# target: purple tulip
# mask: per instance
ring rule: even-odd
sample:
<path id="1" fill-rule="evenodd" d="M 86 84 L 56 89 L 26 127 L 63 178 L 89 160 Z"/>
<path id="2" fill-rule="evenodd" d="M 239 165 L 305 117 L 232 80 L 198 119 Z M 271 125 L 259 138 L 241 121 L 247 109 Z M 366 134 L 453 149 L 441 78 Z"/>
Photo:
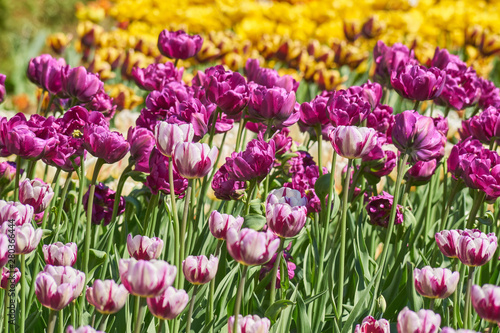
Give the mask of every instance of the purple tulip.
<path id="1" fill-rule="evenodd" d="M 477 285 L 473 285 L 471 291 L 471 298 L 472 304 L 475 310 L 481 318 L 487 321 L 494 323 L 500 323 L 500 287 L 488 284 L 481 287 Z"/>
<path id="2" fill-rule="evenodd" d="M 182 267 L 185 278 L 191 283 L 195 285 L 202 285 L 207 283 L 211 281 L 215 276 L 217 272 L 219 262 L 218 258 L 211 255 L 209 260 L 206 256 L 188 256 L 182 263 Z"/>
<path id="3" fill-rule="evenodd" d="M 90 102 L 95 95 L 100 91 L 103 90 L 103 82 L 99 78 L 98 74 L 89 73 L 84 67 L 80 66 L 78 67 L 69 69 L 65 75 L 63 75 L 63 89 L 66 95 L 70 97 L 75 98 L 79 101 L 85 103 Z"/>
<path id="4" fill-rule="evenodd" d="M 449 157 L 447 161 L 449 171 L 455 179 L 459 179 L 463 176 L 465 171 L 474 160 L 478 159 L 491 161 L 491 166 L 500 163 L 500 157 L 497 153 L 487 149 L 477 140 L 464 140 L 453 146 Z"/>
<path id="5" fill-rule="evenodd" d="M 12 182 L 15 178 L 16 170 L 16 164 L 15 162 L 11 162 L 5 161 L 7 162 L 1 162 L 0 165 L 0 182 L 4 181 L 4 180 L 8 183 Z M 21 174 L 25 170 L 21 170 Z"/>
<path id="6" fill-rule="evenodd" d="M 68 266 L 61 266 L 55 267 L 47 264 L 42 272 L 37 275 L 35 285 L 35 293 L 39 301 L 42 305 L 55 311 L 59 311 L 68 305 L 70 302 L 79 297 L 85 284 L 85 274 Z"/>
<path id="7" fill-rule="evenodd" d="M 421 309 L 420 311 L 416 312 L 411 311 L 407 306 L 398 315 L 397 327 L 398 333 L 435 333 L 439 331 L 439 327 L 441 323 L 441 318 L 439 314 L 435 314 L 433 311 Z"/>
<path id="8" fill-rule="evenodd" d="M 118 312 L 124 306 L 128 296 L 128 292 L 124 285 L 119 285 L 113 280 L 103 280 L 96 279 L 92 287 L 87 287 L 86 294 L 86 298 L 89 303 L 95 307 L 97 311 L 103 314 L 112 314 Z"/>
<path id="9" fill-rule="evenodd" d="M 101 112 L 89 111 L 81 106 L 75 106 L 66 111 L 61 118 L 56 119 L 55 122 L 58 128 L 58 132 L 67 136 L 83 141 L 83 134 L 85 127 L 90 126 L 100 126 L 105 128 L 109 128 L 109 123 Z"/>
<path id="10" fill-rule="evenodd" d="M 481 92 L 478 104 L 480 108 L 485 109 L 491 106 L 500 107 L 500 88 L 496 87 L 494 83 L 488 80 L 483 78 L 479 78 L 479 82 L 481 86 Z"/>
<path id="11" fill-rule="evenodd" d="M 476 229 L 472 230 L 466 229 L 462 233 L 458 239 L 457 248 L 457 255 L 460 261 L 464 264 L 471 267 L 482 266 L 492 259 L 496 251 L 498 245 L 496 236 L 494 233 L 486 234 Z"/>
<path id="12" fill-rule="evenodd" d="M 395 124 L 392 131 L 392 140 L 395 146 L 403 153 L 408 154 L 413 162 L 422 161 L 429 161 L 443 156 L 446 138 L 436 129 L 432 118 L 420 115 L 412 111 L 406 111 L 395 116 Z"/>
<path id="13" fill-rule="evenodd" d="M 296 236 L 302 229 L 306 223 L 307 215 L 307 199 L 301 195 L 299 191 L 283 187 L 282 188 L 271 191 L 266 200 L 266 217 L 269 230 L 277 236 L 284 238 L 290 238 Z"/>
<path id="14" fill-rule="evenodd" d="M 214 146 L 211 149 L 208 144 L 202 143 L 184 142 L 176 145 L 174 153 L 172 157 L 173 159 L 173 163 L 180 175 L 188 179 L 204 178 L 212 169 L 216 161 L 218 153 L 218 148 Z"/>
<path id="15" fill-rule="evenodd" d="M 413 50 L 409 50 L 406 46 L 399 43 L 395 43 L 390 47 L 386 46 L 382 41 L 378 41 L 373 51 L 373 57 L 376 65 L 375 70 L 375 81 L 385 85 L 390 85 L 391 72 L 398 70 L 402 66 L 404 66 L 408 63 L 415 62 Z"/>
<path id="16" fill-rule="evenodd" d="M 8 253 L 10 241 L 9 243 L 9 237 L 5 234 L 0 234 L 0 267 L 2 267 L 8 262 L 9 258 L 9 253 Z"/>
<path id="17" fill-rule="evenodd" d="M 465 167 L 461 176 L 466 185 L 471 188 L 480 190 L 485 193 L 492 200 L 500 196 L 500 165 L 497 160 L 483 159 L 476 158 L 468 163 L 464 161 Z"/>
<path id="18" fill-rule="evenodd" d="M 361 158 L 367 155 L 377 144 L 376 131 L 373 129 L 365 127 L 345 126 L 339 126 L 330 132 L 330 140 L 336 152 L 341 156 L 350 159 L 354 159 Z"/>
<path id="19" fill-rule="evenodd" d="M 84 141 L 83 146 L 88 152 L 94 156 L 102 159 L 107 163 L 112 164 L 122 159 L 126 155 L 130 148 L 130 145 L 119 132 L 112 132 L 107 128 L 100 126 L 87 126 L 84 130 Z"/>
<path id="20" fill-rule="evenodd" d="M 389 322 L 385 319 L 381 319 L 377 320 L 371 316 L 366 316 L 363 320 L 361 325 L 358 324 L 355 328 L 354 333 L 390 333 L 390 326 Z"/>
<path id="21" fill-rule="evenodd" d="M 130 293 L 136 296 L 147 297 L 155 297 L 161 295 L 167 288 L 173 284 L 177 273 L 177 268 L 164 261 L 156 260 L 145 261 L 132 259 L 120 259 L 119 264 L 119 271 L 121 280 L 123 284 Z"/>
<path id="22" fill-rule="evenodd" d="M 421 269 L 415 268 L 414 273 L 414 279 L 415 287 L 418 293 L 425 297 L 432 298 L 439 298 L 443 299 L 449 297 L 456 290 L 460 275 L 458 272 L 453 272 L 446 268 L 431 268 L 430 266 L 426 266 Z"/>
<path id="23" fill-rule="evenodd" d="M 329 117 L 331 122 L 334 127 L 341 126 L 355 126 L 360 124 L 367 117 L 371 110 L 371 106 L 369 102 L 365 100 L 365 98 L 358 94 L 350 94 L 348 91 L 340 90 L 330 97 L 327 103 L 327 109 L 329 113 Z"/>
<path id="24" fill-rule="evenodd" d="M 112 190 L 103 183 L 98 183 L 95 188 L 93 203 L 92 216 L 92 223 L 98 225 L 104 222 L 104 225 L 108 225 L 111 221 L 113 208 L 115 200 L 115 196 L 116 192 Z M 117 216 L 120 216 L 125 210 L 125 199 L 121 195 L 120 200 L 118 205 Z M 87 211 L 88 200 L 90 192 L 90 187 L 83 198 L 83 205 Z"/>
<path id="25" fill-rule="evenodd" d="M 186 34 L 183 30 L 173 31 L 163 30 L 159 35 L 157 46 L 161 54 L 169 58 L 176 59 L 187 59 L 192 57 L 196 55 L 200 50 L 203 44 L 203 38 L 198 35 L 190 35 Z"/>
<path id="26" fill-rule="evenodd" d="M 224 113 L 233 118 L 238 118 L 239 114 L 248 103 L 249 99 L 249 89 L 245 79 L 239 72 L 226 71 L 222 65 L 217 65 L 219 66 L 209 68 L 205 70 L 206 80 L 204 84 L 207 99 L 211 102 L 216 104 Z"/>
<path id="27" fill-rule="evenodd" d="M 439 97 L 444 87 L 446 79 L 446 74 L 445 72 L 434 67 L 429 68 L 419 65 L 406 65 L 397 71 L 393 71 L 391 75 L 391 84 L 392 86 L 398 94 L 407 99 L 420 101 L 431 100 Z"/>
<path id="28" fill-rule="evenodd" d="M 42 159 L 44 163 L 61 169 L 68 172 L 73 171 L 75 166 L 77 167 L 80 166 L 82 153 L 86 158 L 86 152 L 82 146 L 82 140 L 79 138 L 75 138 L 71 136 L 67 136 L 63 134 L 58 133 L 57 136 L 59 143 L 55 148 L 55 150 L 48 156 Z"/>
<path id="29" fill-rule="evenodd" d="M 388 227 L 389 219 L 394 199 L 392 195 L 384 191 L 383 190 L 382 194 L 370 198 L 368 203 L 366 206 L 366 210 L 368 214 L 370 224 L 377 225 L 386 228 Z M 403 208 L 399 203 L 396 212 L 395 225 L 402 224 L 404 219 L 403 218 Z"/>
<path id="30" fill-rule="evenodd" d="M 63 83 L 64 77 L 69 68 L 63 58 L 56 59 L 52 58 L 42 64 L 42 65 L 38 74 L 39 86 L 53 95 L 59 95 L 64 96 L 65 94 L 63 90 Z"/>
<path id="31" fill-rule="evenodd" d="M 147 302 L 148 308 L 153 315 L 158 318 L 165 320 L 171 320 L 177 317 L 185 308 L 189 300 L 187 293 L 183 290 L 177 290 L 172 287 L 168 287 L 163 293 L 158 296 L 150 298 L 147 298 Z"/>
<path id="32" fill-rule="evenodd" d="M 270 320 L 266 318 L 261 318 L 256 315 L 249 315 L 244 317 L 240 314 L 238 318 L 238 323 L 237 332 L 233 332 L 234 324 L 234 316 L 231 316 L 228 321 L 228 333 L 268 333 L 270 328 L 271 324 Z"/>
<path id="33" fill-rule="evenodd" d="M 67 333 L 104 333 L 106 332 L 96 330 L 90 326 L 82 326 L 76 329 L 72 326 L 71 325 L 67 327 L 66 332 Z"/>
<path id="34" fill-rule="evenodd" d="M 0 104 L 5 100 L 6 92 L 5 86 L 5 82 L 6 76 L 5 75 L 0 73 Z"/>
<path id="35" fill-rule="evenodd" d="M 15 267 L 13 273 L 13 277 L 11 280 L 11 270 L 6 267 L 2 267 L 1 275 L 0 280 L 0 288 L 6 290 L 8 289 L 9 283 L 11 287 L 17 285 L 20 279 L 21 275 L 19 268 Z"/>
<path id="36" fill-rule="evenodd" d="M 363 84 L 360 86 L 352 86 L 347 89 L 347 92 L 352 95 L 358 95 L 364 98 L 370 105 L 372 110 L 379 105 L 383 94 L 382 86 L 378 83 L 372 83 L 369 79 L 368 82 Z"/>
<path id="37" fill-rule="evenodd" d="M 148 260 L 157 259 L 160 257 L 163 247 L 163 242 L 160 238 L 156 237 L 150 238 L 146 236 L 137 235 L 133 237 L 130 233 L 127 237 L 127 249 L 131 257 L 135 258 L 137 260 Z"/>
<path id="38" fill-rule="evenodd" d="M 384 144 L 380 144 L 380 139 L 376 146 L 366 155 L 362 159 L 362 167 L 363 165 L 367 181 L 371 184 L 377 184 L 380 180 L 380 178 L 389 174 L 390 174 L 396 165 L 396 154 L 392 151 L 383 149 Z"/>
<path id="39" fill-rule="evenodd" d="M 279 128 L 288 127 L 296 123 L 300 119 L 300 114 L 296 108 L 296 97 L 294 91 L 288 92 L 283 88 L 278 87 L 268 88 L 255 84 L 251 84 L 250 87 L 251 90 L 248 111 L 249 116 L 253 119 L 271 124 Z"/>
<path id="40" fill-rule="evenodd" d="M 494 140 L 500 140 L 500 112 L 497 108 L 490 106 L 485 110 L 478 115 L 468 119 L 468 128 L 471 134 L 473 139 L 477 139 L 481 142 L 488 145 Z"/>
<path id="41" fill-rule="evenodd" d="M 64 244 L 61 242 L 57 242 L 49 245 L 43 245 L 42 249 L 43 251 L 45 261 L 47 265 L 58 266 L 72 266 L 76 263 L 77 257 L 77 247 L 76 243 L 70 243 Z"/>
<path id="42" fill-rule="evenodd" d="M 209 218 L 209 227 L 212 234 L 215 238 L 222 240 L 226 240 L 226 236 L 228 229 L 233 228 L 237 231 L 239 231 L 244 221 L 244 218 L 239 216 L 235 218 L 231 215 L 226 214 L 222 214 L 215 210 L 211 214 Z"/>
<path id="43" fill-rule="evenodd" d="M 261 232 L 246 228 L 239 231 L 231 228 L 227 231 L 227 249 L 232 258 L 241 264 L 251 266 L 264 264 L 269 261 L 276 252 L 279 246 L 280 240 L 269 231 L 265 232 Z"/>
<path id="44" fill-rule="evenodd" d="M 20 226 L 26 224 L 31 224 L 33 217 L 34 211 L 33 207 L 29 205 L 25 205 L 18 202 L 16 202 L 0 200 L 0 219 L 1 223 L 7 221 L 14 220 L 15 225 Z"/>
<path id="45" fill-rule="evenodd" d="M 32 206 L 34 209 L 34 214 L 38 214 L 45 210 L 48 206 L 54 195 L 54 193 L 50 185 L 37 178 L 33 180 L 25 179 L 19 186 L 19 201 L 23 204 Z"/>
<path id="46" fill-rule="evenodd" d="M 288 92 L 292 91 L 296 92 L 299 86 L 299 82 L 296 81 L 292 76 L 288 75 L 280 76 L 277 71 L 273 69 L 260 67 L 259 60 L 257 59 L 248 59 L 245 66 L 244 71 L 247 77 L 249 82 L 253 82 L 260 85 L 264 86 L 268 88 L 279 87 L 284 88 Z"/>
<path id="47" fill-rule="evenodd" d="M 436 159 L 428 161 L 418 161 L 409 169 L 405 175 L 406 179 L 411 180 L 411 185 L 422 185 L 427 183 L 431 179 L 435 172 L 437 168 L 438 163 Z"/>
<path id="48" fill-rule="evenodd" d="M 246 188 L 246 182 L 232 179 L 228 173 L 226 164 L 223 164 L 217 171 L 214 176 L 212 182 L 212 188 L 216 197 L 221 200 L 239 200 L 245 194 Z"/>
<path id="49" fill-rule="evenodd" d="M 329 122 L 329 118 L 327 108 L 327 103 L 329 98 L 319 95 L 314 98 L 311 102 L 306 102 L 302 103 L 299 110 L 300 114 L 300 123 L 306 126 L 314 127 L 320 125 L 324 125 Z"/>
<path id="50" fill-rule="evenodd" d="M 275 144 L 273 140 L 268 143 L 262 140 L 254 139 L 248 143 L 245 151 L 239 153 L 233 152 L 231 157 L 226 158 L 226 169 L 232 179 L 239 181 L 249 181 L 253 179 L 262 180 L 267 176 L 273 167 L 275 155 Z"/>
<path id="51" fill-rule="evenodd" d="M 378 132 L 385 135 L 388 143 L 392 143 L 392 128 L 394 123 L 394 119 L 393 110 L 391 106 L 385 105 L 378 105 L 367 117 L 367 127 L 375 129 Z"/>
<path id="52" fill-rule="evenodd" d="M 146 179 L 145 185 L 150 189 L 153 194 L 157 194 L 161 191 L 166 194 L 170 194 L 169 175 L 169 158 L 163 155 L 155 148 L 153 148 L 149 162 L 150 166 L 150 172 Z M 173 168 L 174 188 L 175 194 L 182 197 L 188 185 L 188 180 L 182 177 L 175 168 Z"/>
<path id="53" fill-rule="evenodd" d="M 135 162 L 135 166 L 134 170 L 146 173 L 149 173 L 150 166 L 149 165 L 149 161 L 151 153 L 155 144 L 155 139 L 153 133 L 147 129 L 138 127 L 130 127 L 127 136 L 127 140 L 130 146 L 130 158 Z"/>
<path id="54" fill-rule="evenodd" d="M 36 249 L 41 239 L 43 233 L 43 229 L 37 229 L 35 230 L 31 223 L 27 223 L 20 226 L 16 226 L 12 227 L 8 221 L 6 221 L 1 225 L 0 229 L 0 233 L 4 234 L 8 234 L 12 233 L 12 228 L 13 230 L 15 245 L 14 250 L 14 254 L 28 254 Z"/>
<path id="55" fill-rule="evenodd" d="M 115 113 L 117 106 L 114 102 L 114 99 L 109 96 L 103 89 L 94 95 L 91 101 L 87 102 L 84 106 L 90 110 L 97 111 L 103 114 L 107 119 L 111 119 Z"/>
<path id="56" fill-rule="evenodd" d="M 160 63 L 155 63 L 151 64 L 146 68 L 133 67 L 131 74 L 134 80 L 138 87 L 144 90 L 152 91 L 156 90 L 161 91 L 167 83 L 173 81 L 182 82 L 182 77 L 184 70 L 183 68 L 178 69 L 177 70 L 172 62 L 168 62 L 164 64 Z"/>
<path id="57" fill-rule="evenodd" d="M 177 144 L 184 142 L 192 142 L 194 134 L 194 127 L 190 124 L 171 124 L 167 122 L 161 122 L 156 125 L 155 130 L 155 138 L 156 146 L 160 153 L 168 157 L 171 157 Z"/>

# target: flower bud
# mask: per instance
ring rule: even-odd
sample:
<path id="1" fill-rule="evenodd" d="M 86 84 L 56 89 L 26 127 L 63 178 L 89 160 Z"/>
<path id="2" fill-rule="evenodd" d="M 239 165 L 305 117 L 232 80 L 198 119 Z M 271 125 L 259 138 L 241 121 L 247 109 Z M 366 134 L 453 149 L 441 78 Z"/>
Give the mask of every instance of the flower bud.
<path id="1" fill-rule="evenodd" d="M 471 298 L 472 304 L 475 310 L 481 318 L 487 321 L 495 323 L 500 323 L 500 287 L 488 284 L 481 287 L 477 285 L 473 285 L 471 291 Z"/>
<path id="2" fill-rule="evenodd" d="M 10 283 L 10 286 L 15 286 L 19 282 L 21 275 L 21 274 L 20 270 L 16 267 L 14 270 L 13 274 L 13 279 L 10 278 L 11 270 L 5 267 L 2 267 L 2 271 L 1 275 L 0 286 L 1 289 L 7 290 Z"/>
<path id="3" fill-rule="evenodd" d="M 175 279 L 177 272 L 177 268 L 164 261 L 156 260 L 145 261 L 132 259 L 121 259 L 119 262 L 119 271 L 122 283 L 132 295 L 144 297 L 155 297 L 163 293 L 165 289 L 172 285 Z"/>
<path id="4" fill-rule="evenodd" d="M 462 234 L 462 230 L 443 230 L 435 234 L 435 239 L 439 249 L 446 257 L 453 258 L 457 258 L 457 254 L 458 240 Z"/>
<path id="5" fill-rule="evenodd" d="M 441 322 L 441 318 L 439 314 L 436 314 L 432 311 L 423 309 L 416 312 L 411 311 L 407 306 L 398 315 L 397 327 L 398 333 L 438 333 Z"/>
<path id="6" fill-rule="evenodd" d="M 374 129 L 365 127 L 345 126 L 340 126 L 330 132 L 330 140 L 336 152 L 341 156 L 350 159 L 362 158 L 370 152 L 377 144 L 376 133 Z"/>
<path id="7" fill-rule="evenodd" d="M 381 319 L 377 320 L 371 316 L 366 316 L 363 320 L 361 325 L 357 325 L 354 331 L 354 333 L 390 333 L 390 326 L 389 322 L 385 319 Z"/>
<path id="8" fill-rule="evenodd" d="M 492 259 L 496 251 L 498 245 L 496 236 L 494 233 L 486 234 L 476 229 L 474 230 L 470 230 L 466 229 L 458 239 L 457 254 L 460 261 L 464 264 L 471 267 L 482 266 Z"/>
<path id="9" fill-rule="evenodd" d="M 206 143 L 201 143 L 183 142 L 185 143 L 180 143 L 175 147 L 174 154 L 172 157 L 174 165 L 180 175 L 188 179 L 202 178 L 210 172 L 214 165 L 218 154 L 218 150 L 215 146 L 211 148 Z"/>
<path id="10" fill-rule="evenodd" d="M 128 296 L 128 292 L 125 286 L 117 284 L 114 280 L 106 280 L 104 281 L 96 279 L 92 287 L 88 287 L 86 291 L 86 298 L 88 302 L 96 308 L 96 310 L 103 314 L 112 314 L 117 312 L 124 306 Z"/>
<path id="11" fill-rule="evenodd" d="M 418 293 L 425 297 L 432 298 L 439 298 L 443 299 L 449 297 L 456 289 L 460 276 L 458 272 L 452 272 L 451 270 L 444 268 L 431 268 L 430 266 L 426 266 L 421 269 L 415 268 L 414 273 L 414 277 L 415 287 Z"/>
<path id="12" fill-rule="evenodd" d="M 186 279 L 191 283 L 196 285 L 200 285 L 205 284 L 209 282 L 214 278 L 217 271 L 219 259 L 211 255 L 209 260 L 206 256 L 189 256 L 183 261 L 182 266 L 184 275 Z"/>
<path id="13" fill-rule="evenodd" d="M 68 266 L 60 266 L 56 267 L 48 265 L 37 275 L 35 283 L 35 294 L 42 305 L 53 310 L 58 311 L 64 308 L 81 294 L 85 281 L 85 274 Z"/>
<path id="14" fill-rule="evenodd" d="M 163 293 L 155 297 L 147 298 L 147 302 L 148 308 L 153 315 L 158 318 L 165 320 L 170 320 L 176 318 L 185 308 L 189 300 L 188 294 L 183 290 L 177 290 L 172 287 L 168 287 Z"/>
<path id="15" fill-rule="evenodd" d="M 302 229 L 306 223 L 307 215 L 307 198 L 303 197 L 299 191 L 284 187 L 270 192 L 266 200 L 266 217 L 269 230 L 279 237 L 288 238 L 296 236 Z"/>
<path id="16" fill-rule="evenodd" d="M 28 254 L 35 250 L 39 243 L 41 239 L 43 233 L 42 229 L 34 229 L 31 223 L 27 223 L 20 226 L 14 226 L 14 232 L 15 245 L 14 254 Z M 1 225 L 0 229 L 0 233 L 6 234 L 11 233 L 12 227 L 8 221 L 6 221 Z"/>
<path id="17" fill-rule="evenodd" d="M 65 75 L 63 75 L 63 89 L 67 95 L 76 99 L 81 102 L 90 102 L 92 99 L 99 91 L 103 90 L 103 83 L 96 74 L 90 73 L 83 67 L 82 66 L 78 67 L 69 69 Z"/>
<path id="18" fill-rule="evenodd" d="M 270 231 L 265 232 L 261 232 L 245 228 L 239 232 L 231 228 L 227 232 L 227 248 L 229 253 L 235 260 L 244 265 L 250 266 L 255 265 L 260 265 L 264 264 L 270 260 L 276 252 L 279 246 L 280 240 L 273 235 Z"/>
<path id="19" fill-rule="evenodd" d="M 231 316 L 228 321 L 228 333 L 268 333 L 270 328 L 271 324 L 270 320 L 266 318 L 261 318 L 255 315 L 249 315 L 244 317 L 240 314 L 238 318 L 238 323 L 237 332 L 233 332 L 234 324 L 234 316 Z"/>
<path id="20" fill-rule="evenodd" d="M 94 156 L 102 159 L 107 163 L 112 164 L 119 161 L 126 155 L 130 148 L 130 145 L 119 132 L 112 132 L 108 129 L 102 126 L 86 126 L 84 130 L 84 141 L 83 146 L 88 152 Z"/>
<path id="21" fill-rule="evenodd" d="M 203 38 L 198 35 L 190 35 L 186 34 L 183 30 L 173 31 L 163 30 L 159 36 L 157 46 L 163 56 L 174 59 L 187 59 L 192 57 L 197 54 L 200 50 L 203 44 Z"/>
<path id="22" fill-rule="evenodd" d="M 127 248 L 130 256 L 138 260 L 147 260 L 158 259 L 161 254 L 163 247 L 163 242 L 160 238 L 154 237 L 150 238 L 145 236 L 137 235 L 133 237 L 130 233 L 127 237 Z"/>
<path id="23" fill-rule="evenodd" d="M 50 185 L 45 183 L 41 180 L 37 178 L 33 180 L 27 179 L 22 182 L 19 187 L 19 201 L 23 204 L 32 206 L 34 209 L 34 215 L 43 212 L 48 206 L 54 195 L 54 193 Z"/>
<path id="24" fill-rule="evenodd" d="M 46 264 L 56 266 L 73 266 L 77 259 L 77 247 L 76 243 L 70 243 L 64 244 L 61 242 L 57 242 L 49 245 L 43 245 L 43 248 L 42 248 Z"/>
<path id="25" fill-rule="evenodd" d="M 184 142 L 192 142 L 194 134 L 194 127 L 190 124 L 180 124 L 182 125 L 167 123 L 169 122 L 161 122 L 156 125 L 155 130 L 155 140 L 157 149 L 164 155 L 168 157 L 171 157 L 177 144 Z"/>
<path id="26" fill-rule="evenodd" d="M 226 240 L 226 234 L 229 228 L 233 228 L 237 231 L 239 231 L 244 221 L 244 217 L 237 216 L 236 218 L 231 215 L 226 214 L 222 214 L 215 210 L 211 214 L 209 218 L 209 227 L 212 234 L 215 238 L 222 240 Z"/>

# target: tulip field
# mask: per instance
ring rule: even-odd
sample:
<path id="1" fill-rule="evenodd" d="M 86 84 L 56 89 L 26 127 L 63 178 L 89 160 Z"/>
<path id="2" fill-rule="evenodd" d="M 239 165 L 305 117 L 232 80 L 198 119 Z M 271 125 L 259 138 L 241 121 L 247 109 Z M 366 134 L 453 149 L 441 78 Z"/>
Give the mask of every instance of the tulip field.
<path id="1" fill-rule="evenodd" d="M 72 31 L 56 31 L 27 40 L 28 53 L 0 61 L 0 332 L 115 333 L 288 333 L 443 333 L 500 332 L 500 254 L 497 250 L 500 231 L 500 27 L 500 0 L 416 1 L 232 0 L 100 0 L 76 4 Z"/>

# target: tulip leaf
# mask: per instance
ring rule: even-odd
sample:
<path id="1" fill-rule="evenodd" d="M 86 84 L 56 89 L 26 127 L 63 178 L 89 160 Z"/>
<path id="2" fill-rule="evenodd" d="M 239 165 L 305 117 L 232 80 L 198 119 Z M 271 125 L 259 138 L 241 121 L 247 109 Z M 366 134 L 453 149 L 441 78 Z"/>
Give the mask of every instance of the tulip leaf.
<path id="1" fill-rule="evenodd" d="M 300 294 L 299 294 L 297 298 L 297 305 L 296 309 L 297 313 L 296 321 L 298 332 L 312 332 L 310 321 L 310 320 L 307 314 L 305 303 Z"/>
<path id="2" fill-rule="evenodd" d="M 294 305 L 295 303 L 289 300 L 278 300 L 267 309 L 264 316 L 268 318 L 274 322 L 281 311 L 289 306 Z"/>
<path id="3" fill-rule="evenodd" d="M 131 171 L 127 173 L 134 181 L 144 183 L 146 180 L 147 174 L 144 173 L 139 171 Z"/>
<path id="4" fill-rule="evenodd" d="M 319 199 L 323 202 L 325 202 L 327 196 L 328 196 L 330 188 L 330 183 L 331 175 L 332 174 L 328 173 L 318 178 L 314 186 L 315 192 Z"/>
<path id="5" fill-rule="evenodd" d="M 266 219 L 264 216 L 255 214 L 250 214 L 244 217 L 244 222 L 242 226 L 242 228 L 248 228 L 256 230 L 261 230 L 264 226 L 266 223 Z"/>

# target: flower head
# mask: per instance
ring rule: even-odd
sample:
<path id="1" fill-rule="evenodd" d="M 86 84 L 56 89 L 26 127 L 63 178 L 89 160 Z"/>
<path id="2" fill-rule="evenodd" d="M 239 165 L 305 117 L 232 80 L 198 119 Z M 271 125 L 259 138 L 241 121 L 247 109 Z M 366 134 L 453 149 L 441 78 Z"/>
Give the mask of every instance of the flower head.
<path id="1" fill-rule="evenodd" d="M 119 270 L 122 283 L 131 294 L 143 297 L 156 297 L 163 293 L 167 288 L 173 284 L 178 269 L 164 261 L 156 260 L 144 261 L 146 260 L 137 260 L 132 258 L 130 259 L 121 259 L 119 262 Z"/>
<path id="2" fill-rule="evenodd" d="M 161 254 L 163 247 L 163 242 L 160 238 L 156 237 L 150 238 L 146 236 L 137 235 L 133 237 L 130 233 L 127 237 L 127 249 L 131 257 L 135 258 L 137 260 L 147 260 L 158 259 Z"/>
<path id="3" fill-rule="evenodd" d="M 46 264 L 56 266 L 73 266 L 77 259 L 77 247 L 76 243 L 70 243 L 64 244 L 61 242 L 56 242 L 56 243 L 45 245 L 44 244 L 42 248 Z"/>
<path id="4" fill-rule="evenodd" d="M 219 261 L 218 258 L 211 255 L 209 260 L 206 256 L 188 256 L 182 263 L 182 267 L 185 278 L 191 283 L 196 285 L 200 285 L 205 284 L 209 282 L 214 278 L 217 271 Z"/>
<path id="5" fill-rule="evenodd" d="M 262 265 L 269 261 L 276 252 L 279 246 L 280 241 L 269 231 L 265 232 L 261 232 L 245 228 L 238 232 L 237 230 L 230 228 L 227 232 L 227 248 L 229 253 L 235 260 L 244 265 L 250 266 L 255 265 Z"/>
<path id="6" fill-rule="evenodd" d="M 91 287 L 87 287 L 86 294 L 86 298 L 89 303 L 95 307 L 98 312 L 105 314 L 110 314 L 118 312 L 125 304 L 128 294 L 127 289 L 122 285 L 117 284 L 114 280 L 104 280 L 104 281 L 97 279 Z"/>
<path id="7" fill-rule="evenodd" d="M 188 294 L 183 290 L 177 290 L 172 287 L 168 287 L 163 293 L 155 297 L 147 298 L 147 304 L 150 311 L 154 316 L 164 320 L 170 320 L 176 318 L 185 308 L 189 300 Z"/>
<path id="8" fill-rule="evenodd" d="M 418 293 L 425 297 L 434 298 L 448 298 L 456 289 L 460 276 L 458 272 L 452 272 L 451 270 L 444 268 L 431 268 L 430 266 L 426 266 L 421 269 L 415 268 L 414 273 L 414 277 L 415 287 Z"/>
<path id="9" fill-rule="evenodd" d="M 158 48 L 163 55 L 169 58 L 176 59 L 187 59 L 192 57 L 196 55 L 200 50 L 202 46 L 203 42 L 203 38 L 198 35 L 190 35 L 186 34 L 183 30 L 173 31 L 163 30 L 160 34 L 158 40 Z"/>

